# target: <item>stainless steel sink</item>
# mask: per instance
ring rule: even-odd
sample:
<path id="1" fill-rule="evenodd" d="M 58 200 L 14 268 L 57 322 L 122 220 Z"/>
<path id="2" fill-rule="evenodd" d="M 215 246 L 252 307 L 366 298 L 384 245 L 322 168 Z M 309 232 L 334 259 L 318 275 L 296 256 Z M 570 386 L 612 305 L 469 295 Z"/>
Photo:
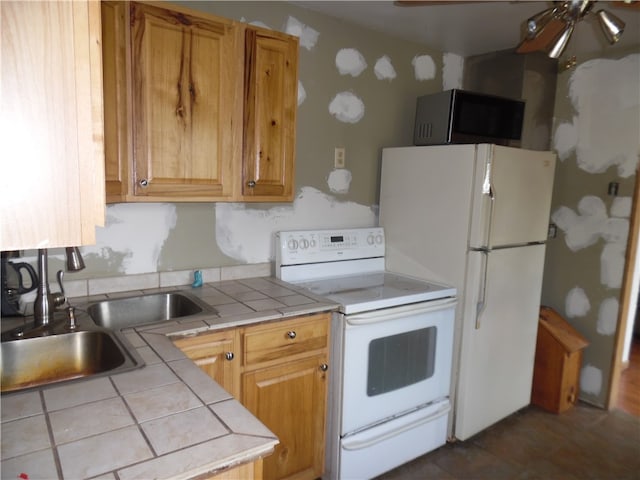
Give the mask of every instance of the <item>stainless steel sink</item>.
<path id="1" fill-rule="evenodd" d="M 201 313 L 214 311 L 211 307 L 197 299 L 180 292 L 169 292 L 167 293 L 151 294 L 111 300 L 107 300 L 91 304 L 87 309 L 88 314 L 98 326 L 115 330 L 184 317 Z"/>
<path id="2" fill-rule="evenodd" d="M 142 360 L 127 349 L 115 333 L 102 330 L 88 330 L 1 342 L 0 346 L 1 354 L 0 372 L 1 392 L 8 392 L 46 385 L 101 374 L 114 374 L 137 368 L 145 364 Z"/>

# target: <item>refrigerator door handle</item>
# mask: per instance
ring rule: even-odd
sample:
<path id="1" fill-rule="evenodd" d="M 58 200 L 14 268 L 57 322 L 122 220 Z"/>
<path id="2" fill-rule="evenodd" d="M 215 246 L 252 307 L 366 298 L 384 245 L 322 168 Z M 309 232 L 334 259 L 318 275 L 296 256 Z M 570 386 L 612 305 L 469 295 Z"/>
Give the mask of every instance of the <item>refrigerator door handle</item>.
<path id="1" fill-rule="evenodd" d="M 485 248 L 491 250 L 491 231 L 493 223 L 494 207 L 495 202 L 496 198 L 496 193 L 495 186 L 491 183 L 492 172 L 492 168 L 491 162 L 487 162 L 486 167 L 485 173 L 482 186 L 482 194 L 488 196 L 490 200 L 490 205 L 488 219 L 487 232 L 487 236 L 485 244 Z"/>
<path id="2" fill-rule="evenodd" d="M 481 324 L 481 316 L 483 312 L 486 305 L 487 279 L 488 264 L 489 250 L 479 250 L 483 255 L 483 262 L 481 278 L 482 278 L 481 286 L 479 294 L 480 301 L 478 301 L 477 306 L 476 318 L 475 325 L 476 330 L 480 328 Z"/>
<path id="3" fill-rule="evenodd" d="M 489 216 L 488 220 L 487 237 L 485 245 L 488 250 L 492 249 L 491 248 L 492 228 L 493 222 L 494 210 L 496 198 L 496 193 L 495 186 L 489 183 L 489 187 L 487 195 L 489 196 L 490 202 Z"/>

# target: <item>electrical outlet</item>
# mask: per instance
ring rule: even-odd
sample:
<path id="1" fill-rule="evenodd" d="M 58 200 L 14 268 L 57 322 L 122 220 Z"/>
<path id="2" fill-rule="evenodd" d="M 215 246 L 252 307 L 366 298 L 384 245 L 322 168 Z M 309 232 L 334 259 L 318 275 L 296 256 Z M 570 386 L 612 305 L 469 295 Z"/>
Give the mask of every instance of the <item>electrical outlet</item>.
<path id="1" fill-rule="evenodd" d="M 345 168 L 345 148 L 343 147 L 335 147 L 334 156 L 334 167 L 338 169 Z"/>

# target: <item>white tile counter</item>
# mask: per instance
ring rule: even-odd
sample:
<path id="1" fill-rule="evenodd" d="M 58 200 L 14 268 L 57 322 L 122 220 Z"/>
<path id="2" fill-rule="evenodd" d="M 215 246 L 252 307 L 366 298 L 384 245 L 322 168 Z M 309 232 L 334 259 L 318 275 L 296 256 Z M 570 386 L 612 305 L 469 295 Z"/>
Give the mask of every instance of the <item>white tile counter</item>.
<path id="1" fill-rule="evenodd" d="M 200 314 L 125 331 L 126 337 L 146 363 L 143 368 L 115 375 L 95 377 L 20 393 L 1 395 L 2 418 L 1 463 L 2 478 L 49 479 L 55 478 L 74 479 L 94 478 L 119 480 L 161 478 L 186 479 L 232 467 L 270 454 L 279 440 L 235 399 L 202 371 L 172 344 L 171 337 L 286 318 L 336 309 L 336 304 L 301 291 L 294 286 L 269 277 L 209 283 L 200 288 L 182 287 L 166 287 L 74 298 L 71 302 L 77 309 L 79 322 L 90 321 L 82 310 L 85 302 L 146 293 L 184 289 L 215 308 L 216 313 Z"/>

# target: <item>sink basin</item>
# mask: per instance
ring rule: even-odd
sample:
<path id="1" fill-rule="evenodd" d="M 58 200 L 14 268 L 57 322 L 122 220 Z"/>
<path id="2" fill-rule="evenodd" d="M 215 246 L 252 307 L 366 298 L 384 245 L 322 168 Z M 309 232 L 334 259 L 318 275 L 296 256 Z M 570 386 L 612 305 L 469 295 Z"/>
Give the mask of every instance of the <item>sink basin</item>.
<path id="1" fill-rule="evenodd" d="M 8 392 L 86 377 L 91 375 L 120 373 L 143 365 L 142 361 L 130 355 L 127 350 L 113 333 L 104 331 L 78 331 L 67 333 L 2 342 L 1 347 L 0 379 L 2 392 Z"/>
<path id="2" fill-rule="evenodd" d="M 196 303 L 199 301 L 177 292 L 169 292 L 167 293 L 153 294 L 103 301 L 92 304 L 87 308 L 88 314 L 98 326 L 115 330 L 184 317 L 200 313 L 210 309 L 207 305 Z"/>

